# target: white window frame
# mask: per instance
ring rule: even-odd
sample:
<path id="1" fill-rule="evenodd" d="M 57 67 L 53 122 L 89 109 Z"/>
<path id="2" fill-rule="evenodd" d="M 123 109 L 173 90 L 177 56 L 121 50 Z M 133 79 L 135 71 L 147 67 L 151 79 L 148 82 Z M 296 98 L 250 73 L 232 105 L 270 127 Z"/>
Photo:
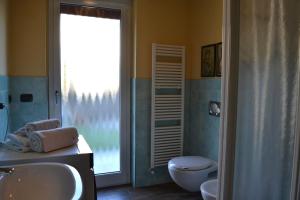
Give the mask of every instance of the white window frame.
<path id="1" fill-rule="evenodd" d="M 96 0 L 92 1 L 76 0 L 49 0 L 48 21 L 48 63 L 49 85 L 49 117 L 54 118 L 61 117 L 61 100 L 60 96 L 61 92 L 60 66 L 60 5 L 61 3 L 109 8 L 121 10 L 121 72 L 120 83 L 121 91 L 120 95 L 122 100 L 121 103 L 121 124 L 120 124 L 122 132 L 120 137 L 121 155 L 120 154 L 121 173 L 113 173 L 105 175 L 96 176 L 96 182 L 97 188 L 130 183 L 130 103 L 130 82 L 132 50 L 131 25 L 131 0 Z"/>

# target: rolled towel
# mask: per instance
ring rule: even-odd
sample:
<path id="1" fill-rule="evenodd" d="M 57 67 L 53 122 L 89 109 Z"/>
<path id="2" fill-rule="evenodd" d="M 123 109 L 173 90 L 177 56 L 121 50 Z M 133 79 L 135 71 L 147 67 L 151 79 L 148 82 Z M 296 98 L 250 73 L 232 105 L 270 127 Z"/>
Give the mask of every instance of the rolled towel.
<path id="1" fill-rule="evenodd" d="M 32 122 L 26 124 L 24 128 L 26 130 L 26 134 L 28 138 L 30 134 L 30 133 L 36 131 L 46 130 L 55 129 L 61 127 L 61 125 L 60 120 L 56 119 L 47 119 L 49 120 L 44 120 Z"/>
<path id="2" fill-rule="evenodd" d="M 32 150 L 38 152 L 48 152 L 71 146 L 77 143 L 78 141 L 78 133 L 76 128 L 70 127 L 68 128 L 60 128 L 48 130 L 39 131 L 35 131 L 31 133 L 29 137 L 30 139 L 30 145 Z"/>
<path id="3" fill-rule="evenodd" d="M 30 152 L 31 150 L 31 148 L 29 147 L 24 146 L 20 145 L 19 145 L 15 143 L 9 139 L 8 139 L 3 143 L 1 144 L 7 149 L 12 150 L 18 152 L 23 152 L 21 153 Z"/>
<path id="4" fill-rule="evenodd" d="M 28 138 L 24 136 L 13 134 L 8 134 L 7 138 L 14 143 L 19 146 L 30 147 L 30 142 L 29 138 Z"/>
<path id="5" fill-rule="evenodd" d="M 18 131 L 13 132 L 14 135 L 23 136 L 27 136 L 27 131 L 25 127 L 23 127 L 17 130 Z"/>

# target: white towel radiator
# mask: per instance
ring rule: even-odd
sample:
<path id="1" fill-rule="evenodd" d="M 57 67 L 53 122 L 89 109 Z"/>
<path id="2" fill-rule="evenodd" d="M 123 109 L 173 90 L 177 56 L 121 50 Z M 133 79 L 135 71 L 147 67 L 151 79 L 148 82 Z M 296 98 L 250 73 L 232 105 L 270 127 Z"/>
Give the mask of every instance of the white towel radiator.
<path id="1" fill-rule="evenodd" d="M 184 98 L 185 76 L 185 47 L 181 46 L 154 44 L 152 46 L 152 102 L 151 125 L 151 168 L 167 165 L 168 161 L 174 157 L 182 155 L 183 149 L 184 116 Z"/>

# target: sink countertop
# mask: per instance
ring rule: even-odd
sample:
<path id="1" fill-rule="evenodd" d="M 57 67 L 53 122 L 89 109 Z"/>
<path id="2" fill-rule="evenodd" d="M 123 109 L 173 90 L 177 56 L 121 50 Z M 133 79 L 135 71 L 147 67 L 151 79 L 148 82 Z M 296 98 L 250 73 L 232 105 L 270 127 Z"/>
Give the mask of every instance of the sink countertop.
<path id="1" fill-rule="evenodd" d="M 55 157 L 70 156 L 84 154 L 92 154 L 92 152 L 90 148 L 85 140 L 82 135 L 81 136 L 80 134 L 78 143 L 72 146 L 54 151 L 47 153 L 42 153 L 32 152 L 22 153 L 9 150 L 0 145 L 0 165 L 7 163 L 9 161 L 29 160 L 34 159 L 48 158 Z"/>

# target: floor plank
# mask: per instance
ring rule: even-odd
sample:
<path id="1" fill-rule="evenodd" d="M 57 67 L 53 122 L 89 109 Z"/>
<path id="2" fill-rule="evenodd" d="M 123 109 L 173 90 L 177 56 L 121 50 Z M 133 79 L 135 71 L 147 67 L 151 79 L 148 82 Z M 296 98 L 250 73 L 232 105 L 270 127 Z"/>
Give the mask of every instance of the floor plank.
<path id="1" fill-rule="evenodd" d="M 165 185 L 150 186 L 152 187 L 137 188 L 135 189 L 130 186 L 123 186 L 111 188 L 102 189 L 98 191 L 97 196 L 98 200 L 202 200 L 200 192 L 196 193 L 191 193 L 184 190 L 174 184 L 163 184 Z"/>

